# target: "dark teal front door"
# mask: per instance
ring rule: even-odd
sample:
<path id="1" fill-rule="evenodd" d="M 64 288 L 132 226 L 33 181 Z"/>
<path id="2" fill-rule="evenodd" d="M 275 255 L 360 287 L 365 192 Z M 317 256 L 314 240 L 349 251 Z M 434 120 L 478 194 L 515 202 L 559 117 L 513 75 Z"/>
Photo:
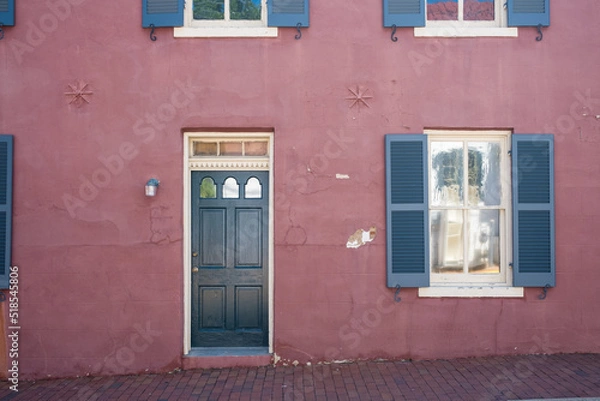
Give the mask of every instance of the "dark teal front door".
<path id="1" fill-rule="evenodd" d="M 192 176 L 192 223 L 191 260 L 192 272 L 191 339 L 192 347 L 253 347 L 268 346 L 268 172 L 224 172 L 203 172 L 193 171 Z"/>

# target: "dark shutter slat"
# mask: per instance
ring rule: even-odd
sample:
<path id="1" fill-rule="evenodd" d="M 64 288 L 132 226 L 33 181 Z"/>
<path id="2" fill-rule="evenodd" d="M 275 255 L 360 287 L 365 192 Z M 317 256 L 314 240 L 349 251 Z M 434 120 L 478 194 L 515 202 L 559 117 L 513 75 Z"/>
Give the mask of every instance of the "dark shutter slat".
<path id="1" fill-rule="evenodd" d="M 555 247 L 554 204 L 554 164 L 553 135 L 512 135 L 513 204 L 513 246 L 514 250 L 513 269 L 514 286 L 534 287 L 555 286 Z"/>
<path id="2" fill-rule="evenodd" d="M 156 27 L 176 27 L 183 26 L 183 18 L 184 4 L 185 0 L 142 0 L 142 25 L 145 29 L 152 25 Z"/>
<path id="3" fill-rule="evenodd" d="M 271 0 L 267 2 L 268 16 L 268 26 L 275 27 L 296 27 L 299 23 L 301 27 L 309 27 L 309 0 Z"/>
<path id="4" fill-rule="evenodd" d="M 8 288 L 11 258 L 11 243 L 12 221 L 12 180 L 13 158 L 13 137 L 10 135 L 0 135 L 0 288 Z"/>
<path id="5" fill-rule="evenodd" d="M 508 0 L 508 26 L 536 26 L 540 25 L 545 26 L 550 26 L 550 15 L 549 0 Z"/>
<path id="6" fill-rule="evenodd" d="M 15 26 L 15 0 L 0 0 L 0 24 L 3 26 Z"/>
<path id="7" fill-rule="evenodd" d="M 425 26 L 425 13 L 426 9 L 425 0 L 383 0 L 383 11 L 384 27 L 390 27 L 394 25 L 401 27 L 420 27 Z"/>
<path id="8" fill-rule="evenodd" d="M 427 185 L 427 137 L 423 135 L 395 135 L 386 135 L 386 208 L 387 284 L 389 288 L 398 285 L 402 287 L 429 287 L 429 229 Z"/>

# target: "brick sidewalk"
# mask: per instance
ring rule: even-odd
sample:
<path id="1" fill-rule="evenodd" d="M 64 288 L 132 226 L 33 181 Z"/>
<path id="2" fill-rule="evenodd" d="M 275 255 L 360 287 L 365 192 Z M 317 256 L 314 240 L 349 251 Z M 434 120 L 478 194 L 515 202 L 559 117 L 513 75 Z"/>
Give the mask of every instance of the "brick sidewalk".
<path id="1" fill-rule="evenodd" d="M 325 365 L 219 369 L 180 371 L 163 374 L 46 380 L 19 383 L 19 393 L 10 392 L 5 381 L 0 388 L 0 401 L 17 400 L 39 401 L 88 400 L 147 400 L 151 401 L 194 400 L 430 400 L 503 400 L 580 397 L 600 397 L 600 354 L 570 354 L 566 355 L 547 355 L 515 356 L 426 361 L 375 361 Z"/>

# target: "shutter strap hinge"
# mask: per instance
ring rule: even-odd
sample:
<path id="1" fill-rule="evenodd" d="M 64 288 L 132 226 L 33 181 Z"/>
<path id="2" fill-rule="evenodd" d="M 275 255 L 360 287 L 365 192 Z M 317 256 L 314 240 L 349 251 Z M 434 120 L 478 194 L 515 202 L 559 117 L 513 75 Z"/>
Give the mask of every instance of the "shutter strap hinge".
<path id="1" fill-rule="evenodd" d="M 547 292 L 549 288 L 551 288 L 552 287 L 548 284 L 547 284 L 542 288 L 542 292 L 538 297 L 538 299 L 543 300 L 545 300 L 547 296 Z"/>

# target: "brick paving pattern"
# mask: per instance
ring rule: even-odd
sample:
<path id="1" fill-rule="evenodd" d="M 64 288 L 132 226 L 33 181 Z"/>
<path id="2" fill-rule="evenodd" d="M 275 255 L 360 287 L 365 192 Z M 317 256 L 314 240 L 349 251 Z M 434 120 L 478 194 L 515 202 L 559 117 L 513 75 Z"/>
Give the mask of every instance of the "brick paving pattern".
<path id="1" fill-rule="evenodd" d="M 35 382 L 20 382 L 18 394 L 10 390 L 6 381 L 0 384 L 0 400 L 55 401 L 71 400 L 78 401 L 127 400 L 162 401 L 185 400 L 405 400 L 471 400 L 478 401 L 561 398 L 600 398 L 600 354 L 560 354 L 456 359 L 424 361 L 375 361 L 325 365 L 214 369 L 181 371 L 169 373 L 134 376 L 95 377 L 43 380 Z"/>

